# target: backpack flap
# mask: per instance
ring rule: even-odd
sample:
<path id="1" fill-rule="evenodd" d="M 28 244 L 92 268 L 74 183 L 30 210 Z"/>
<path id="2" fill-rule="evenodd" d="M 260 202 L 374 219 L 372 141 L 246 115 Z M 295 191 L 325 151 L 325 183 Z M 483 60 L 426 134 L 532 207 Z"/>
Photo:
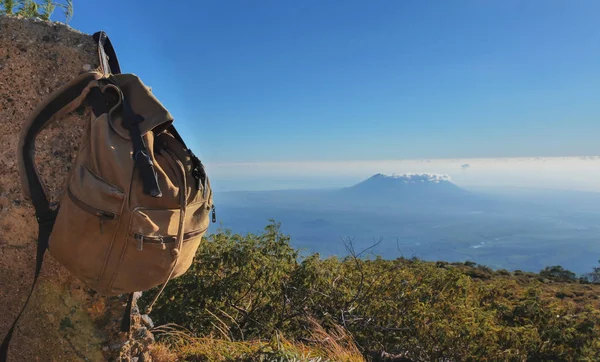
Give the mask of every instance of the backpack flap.
<path id="1" fill-rule="evenodd" d="M 122 101 L 126 100 L 134 115 L 141 117 L 141 121 L 138 123 L 141 136 L 144 137 L 146 133 L 152 130 L 158 133 L 167 128 L 173 123 L 173 117 L 168 111 L 143 83 L 140 78 L 133 74 L 121 74 L 117 75 L 111 75 L 106 81 L 115 85 L 120 91 L 122 99 L 119 102 L 109 113 L 109 122 L 113 130 L 125 139 L 131 140 L 132 139 L 129 129 L 125 126 L 124 111 Z"/>
<path id="2" fill-rule="evenodd" d="M 145 135 L 151 130 L 158 134 L 173 124 L 173 117 L 152 94 L 149 88 L 144 85 L 138 77 L 132 74 L 109 75 L 105 80 L 119 92 L 119 103 L 109 111 L 108 115 L 110 127 L 121 137 L 132 141 L 132 155 L 140 172 L 144 187 L 144 193 L 156 198 L 162 197 L 162 192 L 159 186 L 158 177 L 155 167 L 156 161 L 146 146 Z"/>

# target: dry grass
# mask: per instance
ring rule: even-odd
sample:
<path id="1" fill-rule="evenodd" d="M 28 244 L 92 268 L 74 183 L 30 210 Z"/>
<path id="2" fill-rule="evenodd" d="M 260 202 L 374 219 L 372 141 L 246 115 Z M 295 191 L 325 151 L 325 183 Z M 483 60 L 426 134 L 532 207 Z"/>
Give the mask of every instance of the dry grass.
<path id="1" fill-rule="evenodd" d="M 308 321 L 311 327 L 311 337 L 312 335 L 311 347 L 313 350 L 320 351 L 328 360 L 344 362 L 365 361 L 353 338 L 342 326 L 337 325 L 330 331 L 326 331 L 315 319 L 309 318 Z"/>
<path id="2" fill-rule="evenodd" d="M 171 324 L 158 327 L 153 330 L 155 334 L 160 335 L 161 341 L 152 347 L 151 353 L 153 360 L 158 362 L 191 361 L 223 362 L 238 361 L 325 362 L 333 361 L 340 362 L 364 362 L 365 360 L 352 338 L 343 327 L 337 326 L 331 331 L 326 331 L 315 319 L 308 319 L 307 322 L 310 327 L 310 338 L 303 342 L 287 340 L 281 333 L 276 333 L 271 340 L 232 341 L 224 333 L 224 338 L 206 337 L 196 337 L 189 331 L 179 326 Z"/>

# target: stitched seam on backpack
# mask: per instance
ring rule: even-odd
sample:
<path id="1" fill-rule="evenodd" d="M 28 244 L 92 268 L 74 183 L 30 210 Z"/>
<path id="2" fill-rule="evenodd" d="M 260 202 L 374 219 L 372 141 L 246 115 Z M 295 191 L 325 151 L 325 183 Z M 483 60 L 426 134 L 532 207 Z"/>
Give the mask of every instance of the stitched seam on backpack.
<path id="1" fill-rule="evenodd" d="M 125 192 L 119 187 L 118 187 L 105 179 L 93 171 L 92 171 L 88 165 L 84 163 L 83 165 L 86 170 L 94 177 L 98 180 L 96 181 L 102 182 L 118 191 L 124 196 L 125 196 Z"/>

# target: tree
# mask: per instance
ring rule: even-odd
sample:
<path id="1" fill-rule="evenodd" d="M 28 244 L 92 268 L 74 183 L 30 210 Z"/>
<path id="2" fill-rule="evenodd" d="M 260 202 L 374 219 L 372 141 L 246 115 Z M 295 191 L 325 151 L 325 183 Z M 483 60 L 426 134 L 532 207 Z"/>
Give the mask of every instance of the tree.
<path id="1" fill-rule="evenodd" d="M 560 281 L 574 281 L 576 278 L 576 274 L 566 269 L 559 265 L 555 266 L 549 266 L 540 271 L 540 275 L 549 279 Z"/>
<path id="2" fill-rule="evenodd" d="M 38 17 L 44 20 L 49 20 L 51 15 L 52 15 L 57 7 L 62 8 L 67 22 L 73 17 L 73 4 L 72 0 L 65 0 L 61 2 L 55 2 L 51 0 L 41 0 L 39 3 L 33 0 L 0 0 L 0 14 L 9 14 L 7 15 L 15 14 L 27 17 Z"/>
<path id="3" fill-rule="evenodd" d="M 598 267 L 594 267 L 592 272 L 586 274 L 585 277 L 589 282 L 594 283 L 600 283 L 600 266 Z M 598 262 L 600 263 L 600 259 Z"/>

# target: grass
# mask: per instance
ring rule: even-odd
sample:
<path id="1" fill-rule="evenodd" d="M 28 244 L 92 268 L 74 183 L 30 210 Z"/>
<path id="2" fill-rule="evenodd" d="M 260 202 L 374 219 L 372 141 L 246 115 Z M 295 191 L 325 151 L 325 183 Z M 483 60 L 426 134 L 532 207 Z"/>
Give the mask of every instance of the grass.
<path id="1" fill-rule="evenodd" d="M 225 333 L 220 337 L 195 337 L 191 331 L 173 324 L 156 327 L 153 331 L 161 340 L 151 348 L 151 355 L 154 361 L 160 362 L 187 361 L 223 362 L 238 361 L 325 362 L 333 361 L 340 362 L 364 362 L 365 360 L 352 338 L 342 326 L 337 326 L 328 332 L 315 319 L 308 319 L 311 338 L 301 342 L 288 340 L 280 332 L 276 332 L 270 340 L 231 341 Z"/>

